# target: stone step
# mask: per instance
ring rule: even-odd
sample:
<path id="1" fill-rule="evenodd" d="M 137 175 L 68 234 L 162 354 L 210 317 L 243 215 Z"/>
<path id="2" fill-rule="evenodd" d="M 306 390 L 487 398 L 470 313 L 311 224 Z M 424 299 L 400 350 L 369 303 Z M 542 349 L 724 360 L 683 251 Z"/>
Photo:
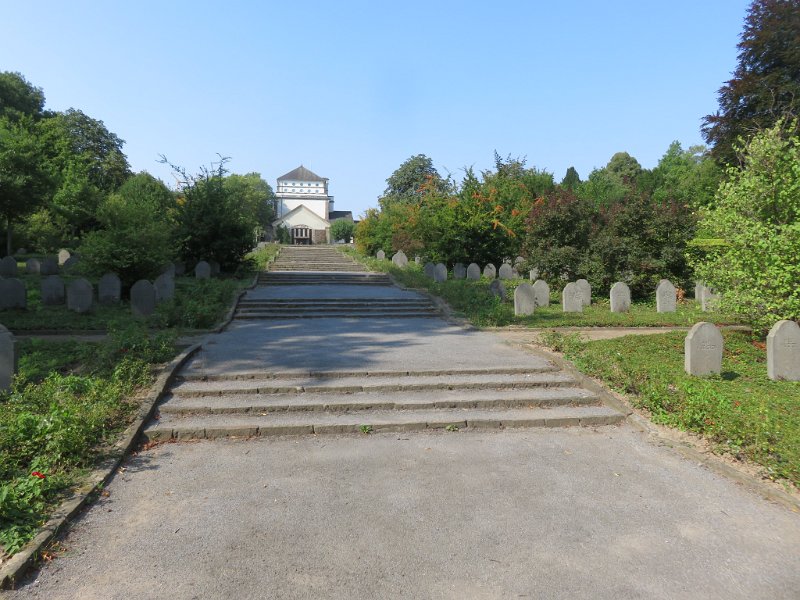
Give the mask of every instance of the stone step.
<path id="1" fill-rule="evenodd" d="M 306 305 L 304 306 L 271 306 L 239 307 L 236 312 L 241 315 L 264 314 L 274 314 L 279 315 L 284 314 L 328 314 L 334 316 L 347 313 L 355 313 L 367 315 L 374 313 L 391 313 L 404 314 L 416 312 L 422 314 L 438 312 L 432 305 L 408 306 L 398 305 L 394 306 L 380 306 L 358 305 L 341 307 Z"/>
<path id="2" fill-rule="evenodd" d="M 498 390 L 438 390 L 403 392 L 362 392 L 350 394 L 313 393 L 295 394 L 235 395 L 188 397 L 169 396 L 159 409 L 162 414 L 227 414 L 242 413 L 260 415 L 277 412 L 304 411 L 330 411 L 337 412 L 358 411 L 457 408 L 478 408 L 482 409 L 592 405 L 600 403 L 597 397 L 587 390 L 575 387 L 546 388 Z"/>
<path id="3" fill-rule="evenodd" d="M 596 426 L 617 424 L 625 418 L 623 414 L 604 406 L 559 406 L 551 408 L 529 408 L 489 410 L 471 409 L 393 410 L 360 411 L 349 413 L 336 413 L 324 411 L 289 412 L 266 415 L 222 414 L 187 416 L 163 413 L 160 419 L 152 421 L 144 432 L 145 438 L 151 441 L 173 439 L 211 439 L 223 437 L 242 437 L 303 434 L 383 432 L 402 432 L 452 428 L 453 430 L 495 428 L 536 427 Z"/>
<path id="4" fill-rule="evenodd" d="M 191 372 L 191 370 L 202 371 L 201 363 L 191 362 L 176 380 L 178 384 L 191 381 L 218 382 L 255 380 L 259 381 L 286 380 L 333 380 L 345 378 L 371 379 L 378 378 L 431 377 L 475 375 L 528 375 L 534 373 L 553 373 L 558 372 L 558 368 L 551 363 L 536 367 L 471 368 L 409 370 L 403 371 L 394 370 L 388 371 L 347 371 L 343 370 L 327 371 L 306 371 L 302 370 L 280 371 L 239 371 L 208 375 L 198 372 Z"/>
<path id="5" fill-rule="evenodd" d="M 238 304 L 239 308 L 259 308 L 263 307 L 274 308 L 285 308 L 328 307 L 333 308 L 340 307 L 344 308 L 365 307 L 428 307 L 432 306 L 430 301 L 423 299 L 396 299 L 374 298 L 354 298 L 333 300 L 309 298 L 305 299 L 300 298 L 292 299 L 252 299 L 244 298 Z"/>
<path id="6" fill-rule="evenodd" d="M 577 382 L 569 375 L 562 372 L 541 372 L 525 374 L 420 375 L 392 376 L 323 378 L 319 377 L 303 377 L 222 381 L 209 381 L 189 380 L 181 382 L 172 389 L 173 396 L 193 397 L 251 394 L 301 393 L 345 393 L 387 391 L 453 390 L 474 389 L 515 389 L 539 387 L 572 387 Z"/>
<path id="7" fill-rule="evenodd" d="M 298 319 L 354 318 L 437 318 L 441 316 L 441 313 L 434 311 L 429 312 L 376 312 L 372 313 L 356 312 L 347 312 L 334 314 L 327 312 L 285 313 L 265 313 L 235 314 L 235 319 L 240 320 L 275 320 Z"/>

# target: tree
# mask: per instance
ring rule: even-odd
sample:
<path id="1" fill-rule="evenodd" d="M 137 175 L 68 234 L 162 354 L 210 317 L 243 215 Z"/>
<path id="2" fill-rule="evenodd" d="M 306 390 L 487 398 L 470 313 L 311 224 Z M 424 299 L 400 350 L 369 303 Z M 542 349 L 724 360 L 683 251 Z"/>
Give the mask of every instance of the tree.
<path id="1" fill-rule="evenodd" d="M 355 228 L 353 221 L 346 219 L 337 219 L 331 223 L 330 231 L 331 239 L 334 241 L 342 240 L 348 244 L 353 236 Z"/>
<path id="2" fill-rule="evenodd" d="M 447 188 L 447 183 L 440 175 L 433 165 L 432 159 L 422 154 L 409 157 L 386 181 L 388 185 L 379 201 L 381 209 L 393 202 L 412 202 L 417 201 L 422 197 L 423 187 L 427 184 L 431 184 L 441 191 Z"/>
<path id="3" fill-rule="evenodd" d="M 5 117 L 11 120 L 15 120 L 24 115 L 37 119 L 42 116 L 45 99 L 42 89 L 34 86 L 26 80 L 22 74 L 14 72 L 0 72 L 0 117 Z"/>
<path id="4" fill-rule="evenodd" d="M 730 167 L 727 172 L 728 180 L 720 186 L 713 208 L 704 215 L 701 226 L 717 240 L 695 262 L 697 275 L 710 287 L 721 293 L 721 309 L 744 316 L 759 331 L 764 332 L 779 319 L 800 319 L 800 224 L 800 139 L 785 132 L 797 128 L 796 124 L 786 125 L 779 121 L 774 127 L 755 135 L 742 150 L 743 168 Z"/>
<path id="5" fill-rule="evenodd" d="M 225 191 L 230 194 L 232 198 L 246 206 L 246 210 L 255 214 L 259 226 L 262 231 L 270 225 L 275 217 L 274 207 L 275 195 L 269 183 L 263 179 L 259 173 L 250 173 L 245 175 L 233 174 L 227 176 L 224 181 Z"/>
<path id="6" fill-rule="evenodd" d="M 567 170 L 564 177 L 561 182 L 561 186 L 567 189 L 574 190 L 576 186 L 580 184 L 581 182 L 580 176 L 574 166 L 570 166 Z"/>
<path id="7" fill-rule="evenodd" d="M 673 200 L 700 210 L 711 205 L 722 178 L 723 171 L 710 156 L 705 146 L 693 146 L 684 151 L 679 141 L 673 141 L 653 172 L 653 196 L 656 201 Z"/>
<path id="8" fill-rule="evenodd" d="M 758 131 L 770 128 L 781 119 L 785 126 L 791 126 L 793 135 L 798 135 L 797 120 L 791 119 L 800 115 L 800 13 L 800 0 L 754 0 L 749 8 L 739 44 L 738 63 L 731 80 L 727 81 L 718 91 L 719 108 L 717 112 L 704 118 L 703 135 L 712 148 L 713 157 L 723 164 L 737 164 L 736 148 L 740 138 L 745 141 Z"/>
<path id="9" fill-rule="evenodd" d="M 643 170 L 638 160 L 626 152 L 616 152 L 605 167 L 608 172 L 613 174 L 620 178 L 623 182 L 628 181 L 635 182 L 642 173 Z"/>

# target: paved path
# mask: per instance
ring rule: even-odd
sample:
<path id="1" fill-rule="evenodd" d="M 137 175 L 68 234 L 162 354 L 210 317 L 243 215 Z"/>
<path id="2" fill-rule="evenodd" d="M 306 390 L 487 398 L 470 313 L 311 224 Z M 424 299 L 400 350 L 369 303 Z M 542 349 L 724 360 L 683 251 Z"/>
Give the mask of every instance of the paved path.
<path id="1" fill-rule="evenodd" d="M 33 575 L 9 599 L 182 598 L 587 598 L 796 599 L 800 583 L 800 515 L 759 497 L 656 444 L 630 425 L 618 426 L 284 436 L 236 440 L 193 441 L 159 445 L 130 458 L 99 501 L 77 521 L 62 542 L 68 551 Z M 458 368 L 549 368 L 546 359 L 509 346 L 493 334 L 466 331 L 435 319 L 323 319 L 237 322 L 210 342 L 186 370 L 186 376 L 223 377 L 266 369 L 301 378 L 311 370 L 352 372 Z M 325 385 L 337 385 L 337 377 L 329 376 Z"/>

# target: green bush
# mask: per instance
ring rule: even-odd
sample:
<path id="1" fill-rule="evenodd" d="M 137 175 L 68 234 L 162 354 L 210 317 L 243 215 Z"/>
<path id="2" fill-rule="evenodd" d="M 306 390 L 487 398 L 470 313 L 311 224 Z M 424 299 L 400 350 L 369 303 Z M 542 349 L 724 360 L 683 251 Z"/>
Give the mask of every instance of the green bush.
<path id="1" fill-rule="evenodd" d="M 345 219 L 338 219 L 331 224 L 330 233 L 332 241 L 344 240 L 345 242 L 349 243 L 353 235 L 355 229 L 355 225 L 352 221 Z"/>

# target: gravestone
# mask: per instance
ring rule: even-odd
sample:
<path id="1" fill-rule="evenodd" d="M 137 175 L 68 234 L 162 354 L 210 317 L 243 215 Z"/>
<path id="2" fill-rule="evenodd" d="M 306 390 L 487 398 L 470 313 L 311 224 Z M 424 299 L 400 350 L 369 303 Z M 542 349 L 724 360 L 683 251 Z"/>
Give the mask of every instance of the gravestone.
<path id="1" fill-rule="evenodd" d="M 158 302 L 170 300 L 174 298 L 175 290 L 175 278 L 168 273 L 162 273 L 154 282 L 154 287 L 156 291 L 156 298 Z"/>
<path id="2" fill-rule="evenodd" d="M 534 268 L 529 271 L 529 280 L 534 281 L 538 280 L 539 276 L 539 270 L 538 268 Z"/>
<path id="3" fill-rule="evenodd" d="M 506 298 L 506 290 L 504 284 L 498 279 L 494 279 L 489 286 L 489 292 L 497 297 L 503 302 Z"/>
<path id="4" fill-rule="evenodd" d="M 144 317 L 150 316 L 155 311 L 156 303 L 156 294 L 154 286 L 148 280 L 138 280 L 132 287 L 130 292 L 131 308 L 132 312 L 135 316 Z"/>
<path id="5" fill-rule="evenodd" d="M 438 283 L 441 283 L 447 280 L 448 271 L 446 266 L 442 263 L 435 264 L 433 275 L 434 280 Z"/>
<path id="6" fill-rule="evenodd" d="M 430 278 L 434 278 L 435 265 L 429 262 L 424 265 L 423 270 L 425 276 Z"/>
<path id="7" fill-rule="evenodd" d="M 11 332 L 0 324 L 0 392 L 7 392 L 11 390 L 13 377 L 17 370 L 18 356 L 15 338 Z"/>
<path id="8" fill-rule="evenodd" d="M 527 283 L 522 283 L 514 290 L 514 310 L 516 316 L 533 314 L 536 306 L 536 299 L 533 287 Z"/>
<path id="9" fill-rule="evenodd" d="M 186 267 L 185 262 L 181 261 L 179 261 L 174 263 L 175 275 L 177 276 L 181 276 L 185 275 L 186 271 Z"/>
<path id="10" fill-rule="evenodd" d="M 417 265 L 419 265 L 421 262 L 421 257 L 419 256 L 415 256 L 414 260 Z"/>
<path id="11" fill-rule="evenodd" d="M 585 305 L 584 302 L 584 293 L 574 282 L 567 283 L 562 292 L 562 308 L 563 312 L 582 312 Z"/>
<path id="12" fill-rule="evenodd" d="M 21 280 L 14 278 L 0 280 L 0 310 L 13 309 L 27 309 L 27 290 L 25 285 Z"/>
<path id="13" fill-rule="evenodd" d="M 542 280 L 536 280 L 532 285 L 536 306 L 537 307 L 548 307 L 550 300 L 550 288 L 546 281 Z"/>
<path id="14" fill-rule="evenodd" d="M 210 261 L 209 266 L 210 264 L 210 275 L 213 277 L 219 276 L 221 272 L 221 266 L 219 262 L 215 261 Z"/>
<path id="15" fill-rule="evenodd" d="M 514 277 L 513 269 L 512 269 L 511 265 L 507 263 L 503 263 L 500 267 L 498 272 L 499 278 L 504 280 L 511 279 Z"/>
<path id="16" fill-rule="evenodd" d="M 81 278 L 73 281 L 67 285 L 67 308 L 70 310 L 80 314 L 88 313 L 92 309 L 93 303 L 93 288 L 91 283 L 85 279 Z"/>
<path id="17" fill-rule="evenodd" d="M 591 306 L 591 287 L 586 279 L 578 279 L 575 283 L 576 287 L 580 290 L 583 297 L 584 306 Z"/>
<path id="18" fill-rule="evenodd" d="M 467 267 L 466 274 L 466 278 L 470 280 L 476 280 L 480 279 L 481 274 L 480 267 L 476 263 L 472 263 Z"/>
<path id="19" fill-rule="evenodd" d="M 42 276 L 46 276 L 57 275 L 59 272 L 59 267 L 57 262 L 55 258 L 51 257 L 45 257 L 40 264 L 40 271 L 39 271 Z"/>
<path id="20" fill-rule="evenodd" d="M 198 279 L 209 279 L 211 275 L 211 268 L 208 262 L 204 261 L 199 261 L 195 267 L 195 277 Z"/>
<path id="21" fill-rule="evenodd" d="M 518 269 L 524 263 L 525 259 L 521 256 L 517 256 L 514 261 L 514 267 Z"/>
<path id="22" fill-rule="evenodd" d="M 65 304 L 65 289 L 63 279 L 58 275 L 51 275 L 44 278 L 41 283 L 41 296 L 42 304 L 49 306 Z"/>
<path id="23" fill-rule="evenodd" d="M 174 263 L 170 262 L 161 267 L 160 274 L 167 274 L 171 276 L 171 277 L 175 277 L 176 273 L 176 267 Z"/>
<path id="24" fill-rule="evenodd" d="M 656 290 L 656 299 L 657 311 L 658 313 L 671 312 L 675 312 L 677 303 L 676 298 L 676 289 L 672 283 L 666 279 L 662 279 L 659 283 Z"/>
<path id="25" fill-rule="evenodd" d="M 18 273 L 17 260 L 12 256 L 6 256 L 0 260 L 0 276 L 5 277 L 16 277 Z"/>
<path id="26" fill-rule="evenodd" d="M 695 281 L 694 297 L 697 302 L 701 302 L 702 298 L 703 288 L 705 287 L 704 282 L 700 281 Z"/>
<path id="27" fill-rule="evenodd" d="M 611 312 L 618 313 L 628 312 L 630 310 L 631 302 L 631 294 L 628 285 L 623 282 L 616 282 L 612 287 L 610 291 L 610 300 Z"/>
<path id="28" fill-rule="evenodd" d="M 41 265 L 39 260 L 35 258 L 31 258 L 26 261 L 26 273 L 31 274 L 39 274 Z"/>
<path id="29" fill-rule="evenodd" d="M 496 278 L 497 274 L 495 266 L 491 262 L 484 267 L 483 272 L 483 276 L 492 279 Z"/>
<path id="30" fill-rule="evenodd" d="M 719 304 L 719 294 L 715 294 L 709 287 L 703 285 L 701 292 L 701 309 L 705 312 L 716 310 Z"/>
<path id="31" fill-rule="evenodd" d="M 67 250 L 65 249 L 61 249 L 58 254 L 58 265 L 60 266 L 64 265 L 67 260 L 71 257 L 71 253 Z"/>
<path id="32" fill-rule="evenodd" d="M 107 273 L 100 278 L 98 285 L 98 300 L 100 304 L 107 305 L 111 305 L 118 304 L 121 299 L 121 281 L 117 275 L 113 273 Z"/>
<path id="33" fill-rule="evenodd" d="M 685 370 L 688 374 L 701 376 L 711 374 L 719 374 L 721 370 L 723 347 L 723 338 L 718 328 L 709 322 L 699 322 L 692 327 L 685 340 Z"/>
<path id="34" fill-rule="evenodd" d="M 18 256 L 27 254 L 27 249 L 25 248 L 18 248 L 16 254 Z"/>
<path id="35" fill-rule="evenodd" d="M 400 268 L 406 268 L 408 264 L 408 260 L 406 254 L 401 250 L 397 251 L 392 257 L 392 261 L 394 265 Z"/>
<path id="36" fill-rule="evenodd" d="M 376 254 L 376 258 L 379 260 L 385 260 L 385 253 L 381 248 Z"/>
<path id="37" fill-rule="evenodd" d="M 76 256 L 71 256 L 63 263 L 62 267 L 66 272 L 76 267 L 79 262 L 79 258 Z"/>
<path id="38" fill-rule="evenodd" d="M 453 271 L 453 279 L 466 279 L 466 269 L 463 263 L 459 263 L 454 264 Z"/>
<path id="39" fill-rule="evenodd" d="M 773 380 L 800 381 L 800 327 L 796 322 L 788 320 L 780 320 L 772 327 L 767 337 L 767 367 L 768 377 Z"/>

